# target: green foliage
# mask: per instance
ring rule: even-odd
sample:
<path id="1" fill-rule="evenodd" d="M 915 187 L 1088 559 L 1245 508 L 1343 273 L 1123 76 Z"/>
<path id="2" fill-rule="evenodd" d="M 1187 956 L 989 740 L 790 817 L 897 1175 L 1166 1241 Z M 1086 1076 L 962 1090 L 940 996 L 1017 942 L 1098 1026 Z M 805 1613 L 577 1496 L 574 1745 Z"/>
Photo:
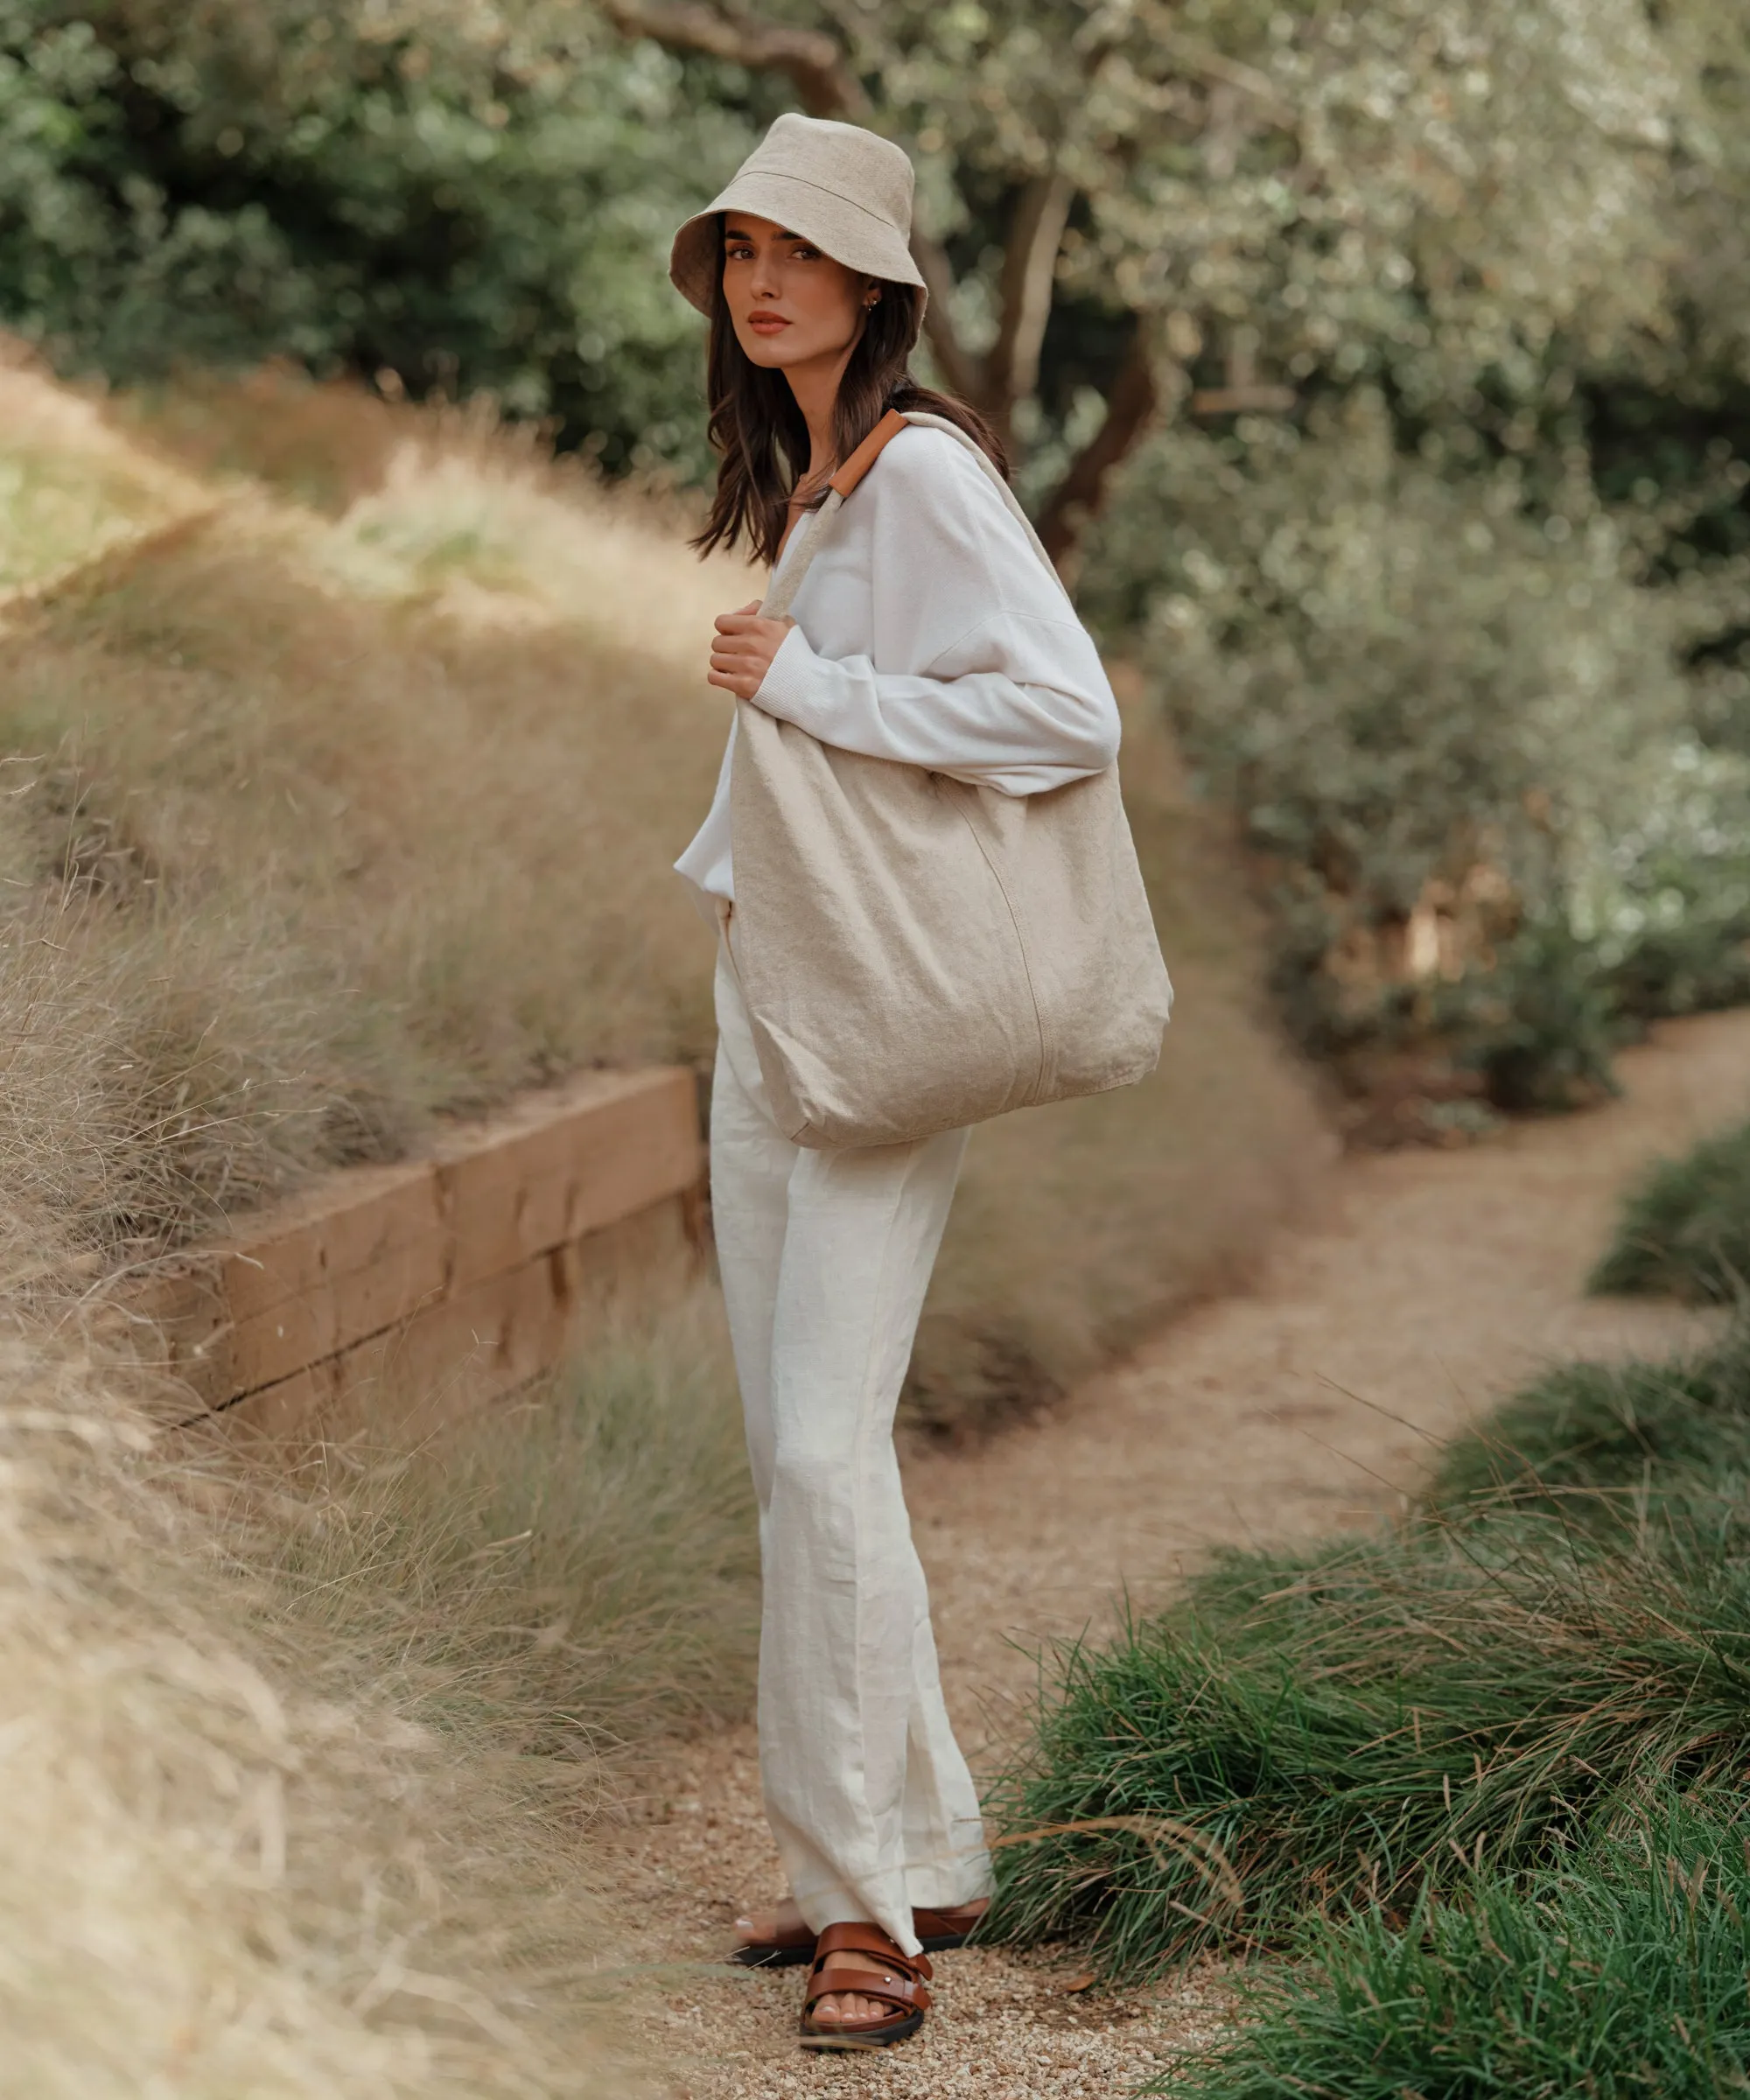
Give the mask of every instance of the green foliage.
<path id="1" fill-rule="evenodd" d="M 1298 1040 L 1323 1057 L 1418 1050 L 1479 1071 L 1491 1099 L 1504 1108 L 1552 1107 L 1597 1094 L 1624 1026 L 1648 1014 L 1745 997 L 1750 984 L 1750 762 L 1702 741 L 1681 657 L 1695 610 L 1683 594 L 1647 588 L 1634 533 L 1599 502 L 1580 454 L 1560 489 L 1536 492 L 1516 461 L 1484 468 L 1430 438 L 1418 458 L 1404 457 L 1382 402 L 1361 393 L 1312 417 L 1308 429 L 1245 417 L 1224 438 L 1173 429 L 1139 452 L 1092 551 L 1088 598 L 1110 634 L 1139 633 L 1145 666 L 1207 787 L 1236 804 L 1278 905 L 1278 986 Z"/>
<path id="2" fill-rule="evenodd" d="M 1664 1502 L 1691 1494 L 1699 1481 L 1750 1472 L 1750 1326 L 1740 1325 L 1724 1342 L 1701 1354 L 1660 1362 L 1574 1363 L 1552 1369 L 1445 1446 L 1429 1492 L 1433 1503 L 1450 1511 L 1479 1501 L 1548 1505 L 1579 1522 L 1641 1521 L 1651 1496 Z"/>
<path id="3" fill-rule="evenodd" d="M 587 439 L 612 463 L 677 459 L 696 472 L 703 458 L 698 324 L 665 280 L 671 228 L 746 150 L 753 133 L 738 104 L 690 83 L 682 65 L 649 46 L 625 48 L 575 10 L 504 21 L 450 0 L 388 9 L 334 9 L 311 0 L 233 0 L 187 7 L 137 0 L 100 5 L 4 0 L 0 20 L 0 312 L 73 360 L 126 379 L 159 374 L 178 362 L 235 365 L 286 354 L 318 369 L 389 370 L 412 389 L 492 390 L 512 413 L 551 417 L 572 444 Z"/>
<path id="4" fill-rule="evenodd" d="M 1522 924 L 1475 973 L 1465 972 L 1439 985 L 1427 1004 L 1435 1026 L 1462 1062 L 1480 1073 L 1488 1101 L 1505 1110 L 1522 1112 L 1561 1110 L 1616 1091 L 1611 1054 L 1619 1038 L 1616 1000 L 1593 944 L 1579 937 L 1566 920 L 1544 920 Z"/>
<path id="5" fill-rule="evenodd" d="M 1074 1936 L 1110 1975 L 1139 1976 L 1209 1947 L 1303 1951 L 1308 1915 L 1370 1918 L 1459 1894 L 1486 1869 L 1508 1889 L 1564 1866 L 1650 1787 L 1735 1782 L 1750 1691 L 1750 1580 L 1743 1483 L 1750 1474 L 1750 1331 L 1740 1327 L 1707 1354 L 1667 1365 L 1572 1366 L 1539 1381 L 1446 1449 L 1426 1504 L 1395 1533 L 1285 1553 L 1229 1553 L 1194 1582 L 1183 1603 L 1155 1619 L 1128 1622 L 1108 1649 L 1074 1644 L 1060 1652 L 1028 1755 L 1006 1774 L 997 1796 L 1005 1829 L 998 1928 L 1023 1941 Z"/>
<path id="6" fill-rule="evenodd" d="M 1588 1285 L 1593 1292 L 1659 1294 L 1695 1300 L 1742 1300 L 1750 1290 L 1750 1124 L 1703 1141 L 1683 1158 L 1660 1162 L 1627 1200 L 1614 1242 L 1593 1271 Z"/>
<path id="7" fill-rule="evenodd" d="M 1096 309 L 1196 315 L 1218 365 L 1232 324 L 1245 325 L 1275 368 L 1347 382 L 1386 371 L 1415 400 L 1438 401 L 1486 371 L 1532 381 L 1543 348 L 1564 327 L 1611 340 L 1661 304 L 1667 150 L 1698 122 L 1698 52 L 1656 34 L 1632 0 L 1605 0 L 1584 12 L 1466 0 L 1432 18 L 1418 0 L 1393 0 L 1344 14 L 1255 0 L 1198 0 L 1182 8 L 1070 4 L 1068 0 L 997 0 L 948 8 L 920 0 L 852 10 L 798 3 L 769 10 L 812 26 L 832 21 L 884 122 L 919 147 L 928 222 L 962 262 L 959 320 L 975 346 L 994 325 L 1002 251 L 992 239 L 1021 180 L 1051 168 L 1067 175 L 1079 199 L 1060 258 L 1058 296 L 1084 326 Z"/>
<path id="8" fill-rule="evenodd" d="M 1231 1554 L 1194 1585 L 1185 1603 L 1156 1620 L 1128 1624 L 1111 1648 L 1063 1651 L 1029 1753 L 997 1795 L 1005 1832 L 997 1928 L 1022 1942 L 1074 1936 L 1109 1975 L 1139 1977 L 1208 1947 L 1283 1948 L 1308 1910 L 1376 1902 L 1401 1905 L 1451 1877 L 1455 1863 L 1518 1874 L 1548 1865 L 1625 1792 L 1661 1779 L 1688 1782 L 1733 1768 L 1750 1713 L 1750 1591 L 1742 1518 L 1734 1507 L 1675 1514 L 1639 1553 L 1511 1508 L 1454 1522 L 1429 1517 L 1393 1536 L 1294 1554 Z"/>
<path id="9" fill-rule="evenodd" d="M 1717 2100 L 1750 2088 L 1750 2006 L 1743 1984 L 1750 1956 L 1750 1867 L 1741 1838 L 1741 1800 L 1733 1793 L 1684 1797 L 1663 1788 L 1623 1804 L 1598 1835 L 1559 1864 L 1522 1882 L 1488 1872 L 1465 1878 L 1447 1902 L 1421 1894 L 1404 1917 L 1376 1908 L 1309 1922 L 1296 1942 L 1298 1965 L 1256 1977 L 1244 1993 L 1241 2031 L 1200 2059 L 1149 2089 L 1194 2100 L 1559 2100 L 1579 2094 L 1595 2100 Z"/>

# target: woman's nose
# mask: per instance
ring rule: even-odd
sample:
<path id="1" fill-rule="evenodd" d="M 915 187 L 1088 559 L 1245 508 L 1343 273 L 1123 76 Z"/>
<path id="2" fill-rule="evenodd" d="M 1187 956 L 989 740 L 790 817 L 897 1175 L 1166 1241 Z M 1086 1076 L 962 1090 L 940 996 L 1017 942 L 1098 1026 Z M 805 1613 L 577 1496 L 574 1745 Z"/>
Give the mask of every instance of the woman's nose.
<path id="1" fill-rule="evenodd" d="M 768 254 L 756 254 L 749 280 L 750 291 L 755 298 L 776 297 L 780 291 L 779 275 L 775 258 Z"/>

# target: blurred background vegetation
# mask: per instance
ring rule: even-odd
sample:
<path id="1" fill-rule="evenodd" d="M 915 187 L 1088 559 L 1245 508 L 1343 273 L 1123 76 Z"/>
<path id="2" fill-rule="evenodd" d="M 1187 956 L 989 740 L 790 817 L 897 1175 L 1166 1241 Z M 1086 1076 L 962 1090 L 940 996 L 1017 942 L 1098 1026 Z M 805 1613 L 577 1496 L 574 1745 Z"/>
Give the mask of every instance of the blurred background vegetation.
<path id="1" fill-rule="evenodd" d="M 905 144 L 920 169 L 918 257 L 933 290 L 927 360 L 1005 430 L 1022 488 L 1110 648 L 1137 662 L 1204 795 L 1230 816 L 1269 912 L 1279 1005 L 1297 1041 L 1338 1073 L 1354 1132 L 1384 1140 L 1461 1134 L 1497 1110 L 1569 1105 L 1608 1088 L 1613 1045 L 1650 1017 L 1750 995 L 1750 27 L 1732 0 L 1505 0 L 1060 4 L 1055 0 L 730 4 L 704 0 L 0 0 L 0 316 L 68 369 L 136 383 L 278 356 L 413 396 L 487 395 L 613 472 L 694 483 L 704 476 L 697 322 L 665 284 L 666 240 L 786 106 L 871 122 Z"/>

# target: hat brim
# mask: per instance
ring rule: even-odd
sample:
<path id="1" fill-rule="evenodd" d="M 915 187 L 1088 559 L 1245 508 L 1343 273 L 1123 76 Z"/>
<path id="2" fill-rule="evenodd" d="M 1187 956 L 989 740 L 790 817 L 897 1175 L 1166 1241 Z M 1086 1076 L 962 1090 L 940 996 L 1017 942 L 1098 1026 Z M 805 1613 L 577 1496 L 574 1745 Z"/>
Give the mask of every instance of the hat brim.
<path id="1" fill-rule="evenodd" d="M 843 265 L 881 280 L 924 289 L 924 281 L 906 244 L 892 224 L 850 199 L 799 177 L 774 171 L 743 170 L 707 208 L 686 220 L 675 237 L 670 257 L 670 279 L 689 302 L 708 317 L 712 312 L 722 267 L 718 224 L 720 215 L 738 209 L 769 220 L 803 237 Z"/>

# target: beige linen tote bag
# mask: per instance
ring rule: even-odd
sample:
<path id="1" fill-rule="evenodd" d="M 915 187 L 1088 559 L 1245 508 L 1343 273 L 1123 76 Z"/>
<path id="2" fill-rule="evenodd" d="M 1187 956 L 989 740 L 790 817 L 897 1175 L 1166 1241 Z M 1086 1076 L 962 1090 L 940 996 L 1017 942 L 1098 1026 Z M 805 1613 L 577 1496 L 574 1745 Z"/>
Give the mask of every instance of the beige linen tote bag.
<path id="1" fill-rule="evenodd" d="M 734 905 L 729 940 L 774 1114 L 794 1143 L 822 1150 L 905 1142 L 1026 1107 L 1125 1086 L 1154 1070 L 1172 999 L 1113 767 L 1057 789 L 1018 798 L 914 766 L 835 749 L 743 700 L 731 779 Z M 941 417 L 891 411 L 839 472 L 760 612 L 782 618 L 844 500 L 907 420 L 945 430 L 973 452 L 1033 538 L 1018 505 L 985 453 Z"/>

